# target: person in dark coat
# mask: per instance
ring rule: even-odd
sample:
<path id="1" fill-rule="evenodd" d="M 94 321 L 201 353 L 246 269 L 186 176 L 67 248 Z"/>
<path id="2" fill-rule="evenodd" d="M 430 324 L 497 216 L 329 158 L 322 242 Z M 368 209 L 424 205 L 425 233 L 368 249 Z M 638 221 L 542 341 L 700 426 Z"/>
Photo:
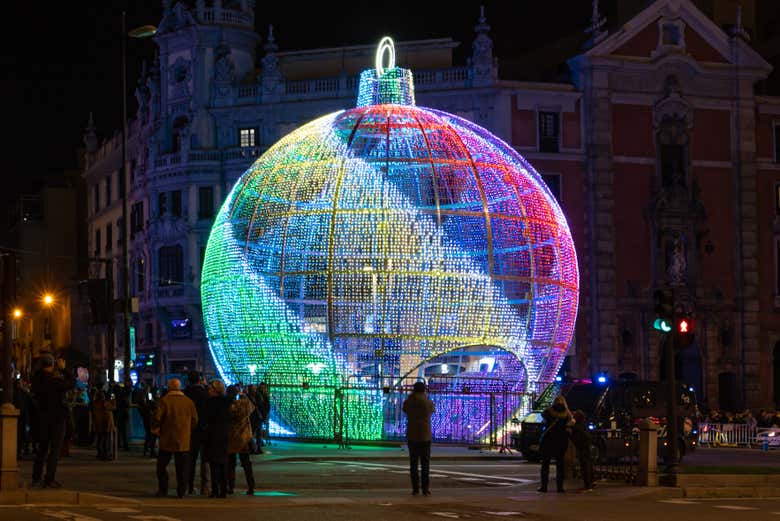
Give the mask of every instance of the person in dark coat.
<path id="1" fill-rule="evenodd" d="M 72 375 L 65 371 L 65 360 L 57 359 L 56 368 L 53 357 L 46 356 L 41 359 L 41 367 L 33 377 L 32 389 L 36 406 L 38 437 L 39 446 L 33 467 L 32 481 L 33 485 L 41 484 L 45 487 L 58 488 L 62 485 L 55 480 L 56 469 L 65 429 L 65 419 L 67 412 L 65 401 L 65 394 L 74 387 L 75 381 Z M 46 461 L 46 471 L 43 482 L 41 482 L 44 461 Z"/>
<path id="2" fill-rule="evenodd" d="M 543 413 L 545 428 L 540 441 L 540 451 L 542 456 L 541 475 L 541 485 L 538 492 L 547 492 L 550 462 L 553 457 L 556 461 L 556 477 L 557 491 L 563 494 L 564 490 L 565 454 L 568 446 L 568 433 L 567 429 L 573 425 L 573 420 L 564 397 L 560 395 L 555 398 L 552 406 L 546 409 Z"/>
<path id="3" fill-rule="evenodd" d="M 110 397 L 106 397 L 102 390 L 98 390 L 94 397 L 93 404 L 93 429 L 96 435 L 96 439 L 97 459 L 104 460 L 110 460 L 114 459 L 114 454 L 112 440 L 111 436 L 114 430 L 113 414 L 116 408 L 115 403 Z"/>
<path id="4" fill-rule="evenodd" d="M 422 484 L 422 491 L 425 496 L 430 495 L 429 480 L 430 457 L 432 436 L 431 427 L 431 417 L 435 410 L 434 403 L 427 397 L 425 382 L 416 382 L 413 387 L 413 393 L 403 402 L 403 411 L 407 416 L 407 428 L 406 437 L 409 450 L 411 483 L 413 495 L 418 495 Z M 418 474 L 418 464 L 421 468 L 421 474 Z"/>
<path id="5" fill-rule="evenodd" d="M 118 384 L 114 387 L 115 415 L 114 419 L 117 433 L 117 445 L 119 449 L 125 450 L 129 450 L 128 437 L 128 433 L 130 422 L 130 413 L 132 386 L 132 380 L 126 379 L 123 386 Z"/>
<path id="6" fill-rule="evenodd" d="M 18 458 L 29 453 L 30 414 L 32 413 L 31 397 L 26 387 L 22 381 L 17 379 L 14 383 L 13 404 L 19 411 L 19 415 L 17 425 L 17 456 Z"/>
<path id="7" fill-rule="evenodd" d="M 155 457 L 156 435 L 152 432 L 151 425 L 151 420 L 155 413 L 157 407 L 156 396 L 156 391 L 149 384 L 145 384 L 136 401 L 142 421 L 145 434 L 143 450 L 143 455 L 146 455 L 148 451 L 150 457 Z"/>
<path id="8" fill-rule="evenodd" d="M 584 484 L 584 491 L 591 491 L 593 487 L 593 471 L 591 451 L 592 443 L 592 437 L 587 427 L 585 414 L 580 410 L 573 412 L 574 426 L 572 427 L 571 440 L 576 449 L 577 455 Z"/>
<path id="9" fill-rule="evenodd" d="M 255 402 L 260 422 L 260 433 L 258 447 L 258 452 L 262 454 L 263 450 L 259 447 L 265 446 L 267 441 L 270 440 L 270 430 L 269 426 L 271 402 L 270 399 L 270 393 L 267 384 L 261 381 L 257 388 L 255 396 Z"/>
<path id="10" fill-rule="evenodd" d="M 230 410 L 231 400 L 227 397 L 224 383 L 219 380 L 213 380 L 208 387 L 209 398 L 205 403 L 203 407 L 205 436 L 202 448 L 202 455 L 209 463 L 212 487 L 210 497 L 215 498 L 225 498 L 227 494 L 227 475 L 226 471 L 228 456 L 228 447 L 231 423 L 231 414 Z"/>
<path id="11" fill-rule="evenodd" d="M 188 491 L 190 495 L 194 495 L 194 490 L 196 470 L 196 463 L 200 454 L 200 475 L 201 481 L 200 490 L 200 494 L 205 496 L 209 494 L 209 467 L 205 457 L 202 454 L 205 437 L 205 419 L 204 409 L 206 402 L 209 398 L 209 394 L 204 384 L 203 386 L 201 374 L 196 371 L 191 371 L 188 375 L 188 385 L 184 392 L 194 403 L 199 417 L 198 425 L 192 435 L 191 443 Z"/>

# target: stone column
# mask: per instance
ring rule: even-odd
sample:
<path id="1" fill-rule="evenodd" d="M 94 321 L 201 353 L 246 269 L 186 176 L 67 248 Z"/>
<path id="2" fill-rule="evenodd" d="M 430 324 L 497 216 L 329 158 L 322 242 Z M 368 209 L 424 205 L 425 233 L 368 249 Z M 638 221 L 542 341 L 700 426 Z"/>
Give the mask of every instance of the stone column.
<path id="1" fill-rule="evenodd" d="M 656 424 L 649 420 L 644 420 L 640 423 L 639 460 L 639 469 L 637 479 L 637 484 L 641 486 L 649 486 L 653 487 L 658 485 L 657 458 L 658 428 Z"/>
<path id="2" fill-rule="evenodd" d="M 17 423 L 20 412 L 10 403 L 5 403 L 0 408 L 0 492 L 13 491 L 18 490 L 19 471 L 17 457 Z"/>

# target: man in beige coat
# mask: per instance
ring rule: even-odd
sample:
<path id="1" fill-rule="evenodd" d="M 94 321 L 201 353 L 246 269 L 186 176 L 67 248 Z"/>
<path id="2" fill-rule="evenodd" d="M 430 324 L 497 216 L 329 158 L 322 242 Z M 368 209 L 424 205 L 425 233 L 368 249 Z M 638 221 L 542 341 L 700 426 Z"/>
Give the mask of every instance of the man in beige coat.
<path id="1" fill-rule="evenodd" d="M 174 378 L 168 381 L 168 393 L 160 399 L 158 407 L 152 421 L 152 432 L 159 437 L 159 449 L 157 463 L 157 474 L 159 486 L 157 496 L 162 497 L 167 496 L 168 482 L 167 466 L 173 456 L 175 464 L 177 487 L 177 496 L 182 499 L 187 488 L 188 480 L 188 465 L 191 435 L 197 424 L 198 417 L 194 403 L 181 390 L 181 384 L 178 379 Z"/>
<path id="2" fill-rule="evenodd" d="M 413 387 L 413 393 L 403 402 L 403 410 L 407 417 L 407 430 L 406 434 L 409 451 L 411 482 L 414 495 L 418 495 L 421 483 L 423 495 L 430 495 L 429 482 L 429 473 L 432 436 L 431 425 L 431 417 L 435 410 L 434 403 L 427 397 L 425 382 L 416 382 Z M 418 463 L 422 472 L 418 475 Z"/>

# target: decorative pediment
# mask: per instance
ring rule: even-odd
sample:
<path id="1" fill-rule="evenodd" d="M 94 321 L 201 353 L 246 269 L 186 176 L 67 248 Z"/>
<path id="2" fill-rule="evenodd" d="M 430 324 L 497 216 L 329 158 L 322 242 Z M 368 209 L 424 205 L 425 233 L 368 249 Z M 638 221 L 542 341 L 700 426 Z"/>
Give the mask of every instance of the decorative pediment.
<path id="1" fill-rule="evenodd" d="M 657 0 L 630 20 L 618 30 L 590 49 L 583 55 L 591 58 L 628 57 L 650 61 L 671 54 L 685 54 L 700 62 L 715 62 L 730 63 L 738 52 L 740 65 L 744 70 L 753 69 L 768 74 L 772 66 L 765 60 L 741 38 L 732 38 L 703 13 L 689 0 Z"/>

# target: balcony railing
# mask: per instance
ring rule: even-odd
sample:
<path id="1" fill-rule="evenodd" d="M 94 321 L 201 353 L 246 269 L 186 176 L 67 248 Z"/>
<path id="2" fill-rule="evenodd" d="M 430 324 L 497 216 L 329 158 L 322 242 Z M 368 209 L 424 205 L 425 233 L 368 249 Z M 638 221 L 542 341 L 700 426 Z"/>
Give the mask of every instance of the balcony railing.
<path id="1" fill-rule="evenodd" d="M 218 12 L 213 9 L 205 9 L 201 12 L 198 12 L 202 22 L 206 24 L 228 24 L 233 25 L 253 27 L 253 19 L 251 14 L 249 13 L 227 9 L 222 9 Z"/>

